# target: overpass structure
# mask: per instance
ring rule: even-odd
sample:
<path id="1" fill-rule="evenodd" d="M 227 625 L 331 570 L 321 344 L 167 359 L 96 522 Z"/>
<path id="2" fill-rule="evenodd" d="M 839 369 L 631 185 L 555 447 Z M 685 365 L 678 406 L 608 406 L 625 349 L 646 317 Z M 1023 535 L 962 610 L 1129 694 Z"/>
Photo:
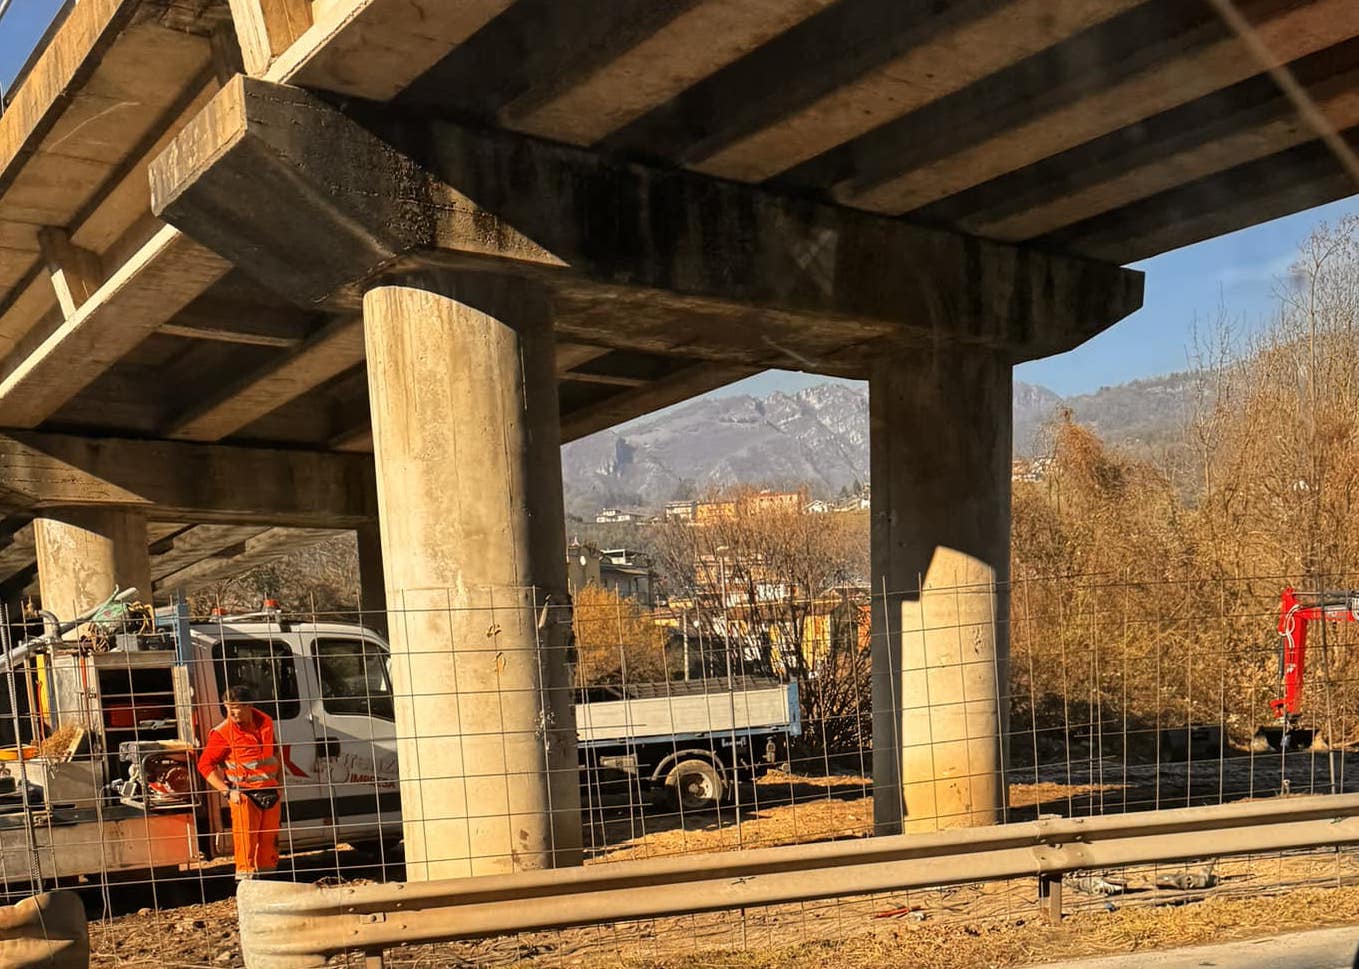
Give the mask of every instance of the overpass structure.
<path id="1" fill-rule="evenodd" d="M 1351 0 L 279 0 L 79 0 L 30 67 L 0 123 L 0 589 L 11 598 L 35 583 L 50 607 L 81 606 L 116 582 L 161 590 L 191 586 L 236 552 L 260 554 L 340 528 L 359 530 L 369 607 L 385 602 L 424 617 L 393 630 L 398 681 L 412 698 L 399 709 L 411 872 L 430 877 L 574 862 L 580 839 L 563 624 L 546 617 L 565 597 L 559 444 L 768 368 L 800 369 L 870 381 L 874 588 L 887 596 L 875 619 L 875 802 L 880 829 L 995 821 L 1002 810 L 1012 365 L 1076 346 L 1140 306 L 1143 279 L 1124 264 L 1354 193 L 1359 104 L 1359 6 Z M 484 610 L 494 609 L 495 671 L 467 644 L 488 637 Z M 492 719 L 470 699 L 483 688 L 511 698 Z M 502 778 L 473 776 L 477 760 L 507 765 Z M 451 750 L 448 735 L 483 737 L 472 752 Z M 409 685 L 451 682 L 437 703 Z M 457 802 L 463 810 L 425 815 L 411 805 Z"/>

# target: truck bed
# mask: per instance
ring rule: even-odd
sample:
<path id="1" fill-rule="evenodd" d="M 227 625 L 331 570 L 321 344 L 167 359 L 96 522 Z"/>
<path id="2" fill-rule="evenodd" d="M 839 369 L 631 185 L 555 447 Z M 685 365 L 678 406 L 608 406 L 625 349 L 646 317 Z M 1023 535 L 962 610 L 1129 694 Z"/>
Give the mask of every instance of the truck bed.
<path id="1" fill-rule="evenodd" d="M 629 686 L 626 696 L 615 699 L 595 699 L 598 693 L 576 707 L 578 739 L 582 746 L 661 738 L 682 740 L 713 735 L 751 734 L 776 730 L 796 734 L 800 732 L 796 685 L 769 680 L 739 683 L 735 691 L 726 690 L 726 684 L 677 683 Z"/>
<path id="2" fill-rule="evenodd" d="M 188 811 L 149 814 L 117 804 L 96 811 L 56 808 L 50 814 L 37 814 L 33 830 L 41 876 L 46 879 L 102 872 L 139 871 L 187 864 L 197 856 L 194 816 Z M 23 812 L 16 811 L 0 814 L 0 882 L 13 886 L 26 884 L 30 877 L 30 851 Z"/>

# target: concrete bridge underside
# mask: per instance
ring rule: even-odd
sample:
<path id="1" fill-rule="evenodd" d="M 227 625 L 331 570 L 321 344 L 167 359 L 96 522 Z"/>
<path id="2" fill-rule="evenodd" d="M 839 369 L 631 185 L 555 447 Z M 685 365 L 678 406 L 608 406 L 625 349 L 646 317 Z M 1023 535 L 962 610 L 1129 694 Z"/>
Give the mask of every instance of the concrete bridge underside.
<path id="1" fill-rule="evenodd" d="M 558 444 L 774 366 L 864 378 L 871 388 L 874 588 L 889 593 L 875 611 L 875 802 L 881 830 L 994 822 L 1003 810 L 1011 365 L 1076 347 L 1140 306 L 1143 280 L 1123 264 L 1351 194 L 1359 119 L 1359 7 L 1350 0 L 787 0 L 569 3 L 553 0 L 81 0 L 27 71 L 0 123 L 0 574 L 7 597 L 36 582 L 45 598 L 80 603 L 130 579 L 164 590 L 200 580 L 234 553 L 258 556 L 337 528 L 361 530 L 370 568 L 384 549 L 385 600 L 415 606 L 431 588 L 473 610 L 497 602 L 497 688 L 514 697 L 505 720 L 485 721 L 473 703 L 398 704 L 403 763 L 428 767 L 403 779 L 404 802 L 465 802 L 453 818 L 406 812 L 413 873 L 428 876 L 574 863 L 579 841 L 564 640 L 540 606 L 565 600 Z M 392 631 L 398 682 L 438 683 L 478 664 L 473 631 L 451 618 Z M 506 763 L 505 777 L 486 781 L 444 750 L 448 735 L 499 734 L 479 756 Z"/>

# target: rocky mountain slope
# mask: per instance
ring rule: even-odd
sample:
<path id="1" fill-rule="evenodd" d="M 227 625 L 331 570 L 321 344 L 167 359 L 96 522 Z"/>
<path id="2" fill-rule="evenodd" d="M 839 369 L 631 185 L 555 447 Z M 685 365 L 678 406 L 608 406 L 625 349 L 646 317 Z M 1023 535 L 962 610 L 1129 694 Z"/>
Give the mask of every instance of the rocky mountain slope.
<path id="1" fill-rule="evenodd" d="M 867 385 L 826 382 L 789 395 L 777 392 L 760 398 L 743 395 L 701 399 L 577 441 L 562 448 L 567 511 L 589 517 L 605 505 L 657 509 L 670 499 L 696 496 L 712 488 L 739 483 L 775 487 L 806 485 L 814 495 L 832 496 L 857 482 L 869 482 Z M 1153 447 L 1180 432 L 1195 386 L 1189 375 L 1178 374 L 1126 384 L 1065 400 L 1047 388 L 1018 382 L 1014 386 L 1015 451 L 1021 455 L 1042 453 L 1042 427 L 1065 406 L 1107 440 Z"/>

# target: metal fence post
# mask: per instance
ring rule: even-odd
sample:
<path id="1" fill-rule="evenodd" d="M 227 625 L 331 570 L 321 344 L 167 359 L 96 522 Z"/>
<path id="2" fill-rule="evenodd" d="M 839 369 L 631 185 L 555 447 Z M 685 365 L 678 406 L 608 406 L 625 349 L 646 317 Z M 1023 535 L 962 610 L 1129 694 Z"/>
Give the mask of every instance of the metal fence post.
<path id="1" fill-rule="evenodd" d="M 1062 874 L 1040 874 L 1038 881 L 1038 904 L 1040 910 L 1048 922 L 1052 924 L 1059 924 L 1062 918 Z"/>

